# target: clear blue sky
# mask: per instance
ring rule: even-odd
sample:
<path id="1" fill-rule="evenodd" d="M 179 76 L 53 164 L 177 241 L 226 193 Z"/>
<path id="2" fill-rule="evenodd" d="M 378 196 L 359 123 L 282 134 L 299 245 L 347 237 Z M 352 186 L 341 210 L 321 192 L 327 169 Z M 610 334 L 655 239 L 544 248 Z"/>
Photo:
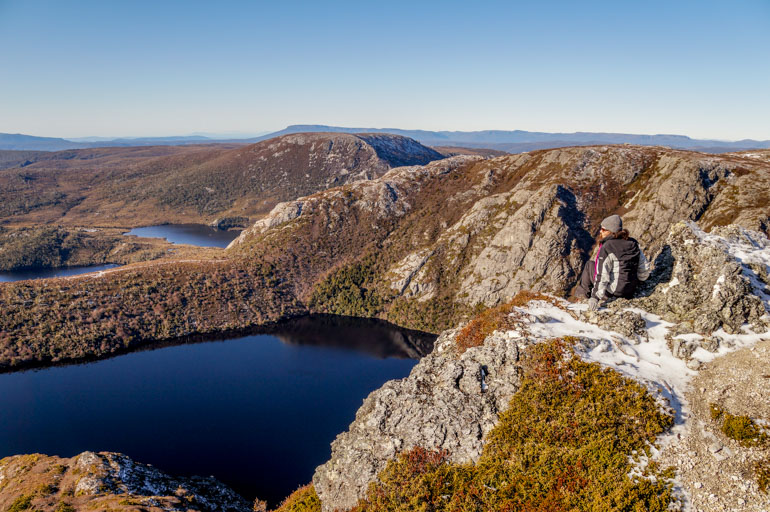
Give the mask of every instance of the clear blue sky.
<path id="1" fill-rule="evenodd" d="M 605 131 L 639 133 L 679 133 L 701 138 L 770 139 L 770 0 L 694 1 L 408 1 L 139 1 L 0 0 L 0 132 L 55 136 L 151 136 L 208 132 L 262 132 L 298 123 L 456 130 L 513 129 L 544 131 Z"/>

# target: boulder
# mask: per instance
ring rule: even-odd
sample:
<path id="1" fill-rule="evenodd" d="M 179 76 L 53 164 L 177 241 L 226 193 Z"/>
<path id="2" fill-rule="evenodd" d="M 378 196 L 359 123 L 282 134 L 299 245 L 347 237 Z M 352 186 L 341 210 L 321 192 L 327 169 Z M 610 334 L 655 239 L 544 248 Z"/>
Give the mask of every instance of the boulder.
<path id="1" fill-rule="evenodd" d="M 749 265 L 753 264 L 755 269 L 767 268 L 767 263 L 762 261 L 752 261 L 740 255 L 751 253 L 754 249 L 770 247 L 770 241 L 761 233 L 734 226 L 716 228 L 709 234 L 705 233 L 694 223 L 685 222 L 674 225 L 671 229 L 660 257 L 656 263 L 657 268 L 650 280 L 641 290 L 642 298 L 633 301 L 640 307 L 678 325 L 677 333 L 695 332 L 704 335 L 709 334 L 721 328 L 729 334 L 741 333 L 745 323 L 763 332 L 767 327 L 768 317 L 761 298 L 760 278 Z"/>

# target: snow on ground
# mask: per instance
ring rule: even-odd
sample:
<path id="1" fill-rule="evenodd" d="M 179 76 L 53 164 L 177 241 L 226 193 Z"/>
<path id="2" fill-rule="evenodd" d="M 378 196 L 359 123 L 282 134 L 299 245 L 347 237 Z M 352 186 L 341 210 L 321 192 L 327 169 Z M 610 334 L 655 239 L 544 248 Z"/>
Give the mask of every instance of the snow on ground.
<path id="1" fill-rule="evenodd" d="M 697 374 L 697 370 L 691 369 L 684 360 L 674 356 L 668 346 L 666 336 L 672 324 L 663 320 L 658 316 L 637 308 L 626 309 L 639 314 L 645 320 L 649 342 L 640 342 L 616 332 L 606 330 L 593 323 L 579 319 L 580 313 L 587 311 L 587 305 L 561 302 L 559 307 L 543 301 L 533 301 L 525 308 L 516 308 L 516 313 L 530 320 L 525 327 L 531 337 L 542 340 L 566 336 L 579 337 L 584 342 L 576 344 L 576 351 L 582 358 L 611 367 L 654 388 L 660 396 L 664 397 L 676 414 L 676 425 L 681 426 L 687 418 L 687 407 L 685 396 L 691 378 Z M 711 335 L 720 339 L 718 352 L 712 353 L 699 347 L 693 354 L 691 358 L 703 363 L 743 347 L 749 347 L 761 340 L 770 339 L 770 332 L 729 335 L 721 329 Z M 702 337 L 695 333 L 676 336 L 681 339 L 693 339 Z M 510 332 L 512 337 L 520 333 Z"/>
<path id="2" fill-rule="evenodd" d="M 684 395 L 690 379 L 697 373 L 688 367 L 685 361 L 674 356 L 668 347 L 665 337 L 671 324 L 653 315 L 638 309 L 629 309 L 640 314 L 646 323 L 649 341 L 640 343 L 619 333 L 602 329 L 598 325 L 575 318 L 579 313 L 587 311 L 587 304 L 571 304 L 565 301 L 561 305 L 564 309 L 542 301 L 533 301 L 525 308 L 517 308 L 519 313 L 527 314 L 537 320 L 526 325 L 529 335 L 541 340 L 567 336 L 578 337 L 584 341 L 575 347 L 578 355 L 587 360 L 594 361 L 613 368 L 652 387 L 658 395 L 664 397 L 675 412 L 676 425 L 680 426 L 684 422 L 687 413 Z"/>
<path id="3" fill-rule="evenodd" d="M 657 316 L 638 308 L 625 308 L 642 316 L 646 325 L 648 341 L 627 337 L 619 333 L 607 330 L 587 321 L 592 315 L 587 312 L 587 304 L 573 304 L 556 298 L 559 306 L 543 301 L 532 301 L 527 307 L 517 308 L 512 314 L 524 320 L 521 328 L 537 339 L 571 336 L 580 338 L 575 351 L 584 359 L 601 363 L 642 382 L 667 400 L 676 413 L 674 433 L 683 426 L 689 412 L 685 397 L 690 381 L 697 373 L 697 367 L 738 349 L 752 346 L 761 340 L 770 340 L 770 331 L 755 334 L 746 324 L 741 334 L 728 334 L 722 328 L 709 335 L 718 341 L 718 347 L 714 353 L 699 347 L 692 353 L 690 363 L 673 355 L 667 339 L 693 341 L 703 339 L 701 335 L 693 333 L 669 337 L 668 332 L 673 325 Z M 727 237 L 706 233 L 691 222 L 691 227 L 702 243 L 719 246 L 743 265 L 745 276 L 750 280 L 755 294 L 763 300 L 766 310 L 770 312 L 770 295 L 756 273 L 757 269 L 764 268 L 766 273 L 770 273 L 770 241 L 760 234 L 737 227 Z M 664 292 L 678 284 L 675 279 L 665 285 Z M 519 332 L 511 331 L 509 337 L 518 337 Z"/>

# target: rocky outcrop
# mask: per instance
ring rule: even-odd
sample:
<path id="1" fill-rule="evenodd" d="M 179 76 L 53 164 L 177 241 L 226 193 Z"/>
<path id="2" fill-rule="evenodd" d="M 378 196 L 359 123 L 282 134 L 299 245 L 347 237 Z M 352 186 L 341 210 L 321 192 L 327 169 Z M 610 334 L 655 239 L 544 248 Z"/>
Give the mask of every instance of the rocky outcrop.
<path id="1" fill-rule="evenodd" d="M 574 194 L 559 185 L 555 185 L 539 194 L 524 199 L 525 203 L 511 214 L 504 211 L 493 219 L 490 227 L 496 230 L 478 254 L 472 258 L 463 273 L 464 277 L 457 294 L 458 299 L 471 305 L 480 304 L 493 306 L 510 298 L 523 289 L 535 291 L 567 290 L 577 278 L 582 268 L 583 259 L 581 255 L 589 249 L 592 242 L 589 234 L 582 226 L 582 214 L 576 209 Z"/>
<path id="2" fill-rule="evenodd" d="M 523 289 L 568 295 L 591 253 L 598 224 L 608 214 L 621 213 L 631 234 L 639 240 L 650 260 L 662 251 L 669 228 L 681 220 L 699 220 L 710 229 L 737 218 L 745 229 L 764 226 L 769 212 L 758 197 L 770 196 L 769 168 L 765 161 L 737 156 L 716 156 L 657 148 L 603 146 L 559 149 L 487 159 L 455 157 L 420 167 L 399 168 L 368 182 L 358 182 L 283 204 L 244 233 L 231 248 L 254 256 L 284 261 L 303 270 L 296 280 L 304 285 L 297 295 L 306 298 L 316 284 L 340 263 L 369 258 L 377 272 L 366 283 L 382 297 L 382 313 L 395 322 L 426 329 L 425 325 L 410 322 L 417 316 L 400 313 L 453 304 L 457 322 L 474 307 L 502 304 Z M 396 299 L 410 306 L 389 312 L 388 304 Z M 273 249 L 250 250 L 274 239 Z M 737 217 L 726 214 L 726 204 L 731 206 Z"/>
<path id="3" fill-rule="evenodd" d="M 368 485 L 387 462 L 401 452 L 417 446 L 447 450 L 450 460 L 458 462 L 476 461 L 481 453 L 483 436 L 489 432 L 519 386 L 518 348 L 515 342 L 501 334 L 488 338 L 483 346 L 469 349 L 458 357 L 454 344 L 454 331 L 448 331 L 439 338 L 432 353 L 421 360 L 407 378 L 386 383 L 365 400 L 349 430 L 339 435 L 332 445 L 332 459 L 315 471 L 313 483 L 326 511 L 351 508 L 364 494 Z"/>
<path id="4" fill-rule="evenodd" d="M 35 454 L 6 457 L 0 461 L 0 505 L 5 510 L 10 504 L 27 501 L 25 508 L 52 510 L 98 509 L 103 510 L 135 510 L 139 507 L 144 510 L 185 511 L 192 510 L 234 512 L 244 512 L 252 509 L 247 501 L 213 477 L 195 477 L 183 478 L 173 477 L 149 465 L 135 462 L 125 455 L 109 452 L 85 452 L 69 459 Z"/>
<path id="5" fill-rule="evenodd" d="M 422 359 L 406 379 L 388 382 L 364 401 L 348 431 L 339 435 L 332 445 L 332 459 L 317 469 L 312 481 L 326 511 L 353 508 L 388 461 L 413 447 L 446 450 L 453 462 L 475 461 L 479 457 L 485 437 L 520 386 L 519 352 L 531 344 L 558 337 L 573 342 L 580 356 L 607 364 L 648 384 L 661 394 L 661 405 L 673 407 L 681 424 L 687 417 L 682 411 L 688 380 L 705 361 L 770 335 L 769 296 L 766 277 L 770 271 L 770 242 L 763 234 L 733 225 L 715 229 L 709 235 L 690 222 L 673 225 L 653 277 L 640 291 L 640 296 L 631 300 L 617 300 L 596 312 L 586 312 L 586 305 L 541 301 L 509 308 L 507 330 L 495 330 L 480 345 L 458 355 L 455 330 L 444 331 L 431 354 Z M 406 261 L 404 266 L 414 273 L 417 263 Z M 698 354 L 698 359 L 691 359 L 696 348 L 706 349 Z M 756 483 L 746 483 L 745 488 L 756 488 Z M 754 460 L 765 452 L 752 453 Z M 687 427 L 698 432 L 697 425 Z"/>
<path id="6" fill-rule="evenodd" d="M 390 134 L 377 133 L 365 134 L 354 135 L 368 144 L 374 149 L 378 157 L 388 163 L 391 167 L 395 167 L 419 165 L 425 165 L 432 161 L 444 158 L 446 156 L 431 148 L 423 145 L 412 138 Z"/>
<path id="7" fill-rule="evenodd" d="M 677 324 L 677 331 L 684 333 L 694 332 L 705 336 L 721 328 L 728 334 L 740 333 L 746 324 L 764 332 L 767 327 L 767 313 L 761 297 L 767 296 L 767 270 L 770 262 L 755 258 L 752 254 L 760 254 L 758 249 L 770 248 L 770 242 L 762 233 L 750 231 L 735 225 L 714 229 L 709 235 L 692 223 L 679 223 L 672 227 L 662 254 L 657 263 L 658 269 L 641 293 L 649 296 L 633 301 L 646 310 L 660 315 L 666 320 Z"/>

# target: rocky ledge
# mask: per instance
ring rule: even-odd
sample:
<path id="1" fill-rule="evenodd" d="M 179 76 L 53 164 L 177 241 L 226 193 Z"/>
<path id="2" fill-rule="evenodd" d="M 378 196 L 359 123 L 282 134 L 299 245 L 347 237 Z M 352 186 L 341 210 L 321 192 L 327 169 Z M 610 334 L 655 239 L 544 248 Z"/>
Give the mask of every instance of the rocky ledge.
<path id="1" fill-rule="evenodd" d="M 242 512 L 252 509 L 247 501 L 213 477 L 197 477 L 181 478 L 173 477 L 149 465 L 135 462 L 125 455 L 109 452 L 84 452 L 72 458 L 63 458 L 37 454 L 12 456 L 0 460 L 0 509 L 5 510 L 55 510 L 63 512 L 85 509 L 98 510 L 200 511 Z"/>
<path id="2" fill-rule="evenodd" d="M 537 342 L 555 338 L 570 339 L 580 357 L 607 365 L 646 384 L 666 409 L 675 412 L 676 424 L 663 442 L 665 462 L 674 463 L 678 474 L 677 488 L 684 504 L 699 488 L 690 469 L 708 467 L 696 461 L 668 454 L 680 452 L 701 429 L 692 427 L 691 423 L 705 421 L 699 404 L 693 414 L 691 381 L 722 355 L 751 347 L 770 338 L 768 275 L 770 268 L 770 242 L 763 234 L 734 226 L 717 228 L 707 235 L 692 223 L 674 224 L 658 259 L 654 276 L 634 300 L 617 300 L 596 313 L 587 311 L 585 305 L 558 300 L 530 302 L 527 306 L 510 306 L 506 326 L 489 334 L 481 345 L 460 353 L 456 344 L 458 329 L 443 332 L 430 355 L 423 358 L 406 379 L 388 382 L 364 401 L 348 431 L 339 435 L 332 445 L 332 459 L 317 469 L 312 480 L 325 512 L 353 508 L 390 459 L 413 447 L 446 450 L 452 462 L 477 461 L 486 435 L 495 425 L 520 385 L 519 352 Z M 722 510 L 738 504 L 762 511 L 770 505 L 770 495 L 747 496 L 757 491 L 757 484 L 746 483 L 750 475 L 733 476 L 743 484 L 739 487 L 719 479 L 709 480 L 709 495 L 698 503 L 703 511 Z M 745 403 L 739 412 L 758 425 L 767 425 L 766 407 L 753 408 Z M 769 447 L 741 448 L 741 460 L 760 460 Z M 729 501 L 719 498 L 721 484 Z M 730 389 L 730 382 L 720 382 L 718 388 Z M 730 442 L 714 428 L 722 437 L 720 446 Z M 683 450 L 700 458 L 700 452 Z"/>
<path id="3" fill-rule="evenodd" d="M 479 459 L 483 439 L 496 423 L 499 415 L 519 387 L 518 346 L 503 336 L 490 336 L 482 346 L 469 349 L 458 358 L 454 346 L 455 330 L 444 333 L 435 343 L 433 351 L 418 363 L 407 378 L 388 382 L 365 400 L 348 432 L 340 434 L 332 444 L 332 459 L 317 470 L 312 481 L 325 510 L 351 509 L 363 495 L 368 485 L 392 458 L 401 452 L 414 447 L 431 447 L 448 451 L 453 461 L 462 462 Z"/>

